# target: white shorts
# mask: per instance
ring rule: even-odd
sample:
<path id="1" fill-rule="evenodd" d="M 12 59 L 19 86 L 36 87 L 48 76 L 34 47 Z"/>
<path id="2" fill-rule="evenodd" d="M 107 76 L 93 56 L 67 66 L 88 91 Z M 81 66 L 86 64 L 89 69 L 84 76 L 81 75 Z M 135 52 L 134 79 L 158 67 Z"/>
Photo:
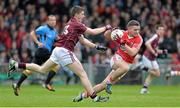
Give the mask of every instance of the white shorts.
<path id="1" fill-rule="evenodd" d="M 50 57 L 50 61 L 51 60 L 55 63 L 60 65 L 64 67 L 65 66 L 74 62 L 74 61 L 78 61 L 77 57 L 74 55 L 74 53 L 62 47 L 55 47 Z"/>
<path id="2" fill-rule="evenodd" d="M 111 59 L 110 62 L 110 64 L 111 68 L 112 68 L 115 62 L 115 61 L 119 60 L 123 60 L 124 61 L 120 55 L 116 54 L 114 54 Z M 130 68 L 131 68 L 132 64 L 128 63 Z"/>
<path id="3" fill-rule="evenodd" d="M 143 55 L 142 62 L 144 66 L 150 69 L 159 69 L 159 66 L 156 60 L 152 60 L 154 61 L 148 59 L 148 58 Z"/>

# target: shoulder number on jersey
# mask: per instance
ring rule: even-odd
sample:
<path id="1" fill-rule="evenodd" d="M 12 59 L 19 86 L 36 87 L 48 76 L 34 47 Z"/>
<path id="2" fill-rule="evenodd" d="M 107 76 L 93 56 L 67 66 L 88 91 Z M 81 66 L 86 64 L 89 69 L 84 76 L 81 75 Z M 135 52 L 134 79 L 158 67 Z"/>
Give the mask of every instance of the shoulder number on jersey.
<path id="1" fill-rule="evenodd" d="M 64 28 L 63 33 L 64 35 L 68 34 L 68 31 L 69 25 L 66 25 Z"/>

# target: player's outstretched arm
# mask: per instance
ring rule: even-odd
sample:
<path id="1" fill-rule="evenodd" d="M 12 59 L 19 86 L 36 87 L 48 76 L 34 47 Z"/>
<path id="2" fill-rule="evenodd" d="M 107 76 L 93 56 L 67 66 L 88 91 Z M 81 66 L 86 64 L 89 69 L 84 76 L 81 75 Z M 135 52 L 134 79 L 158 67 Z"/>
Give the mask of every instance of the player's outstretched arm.
<path id="1" fill-rule="evenodd" d="M 91 48 L 95 48 L 100 51 L 104 51 L 103 52 L 107 50 L 107 47 L 102 46 L 98 45 L 95 44 L 88 40 L 89 39 L 84 38 L 83 34 L 79 39 L 79 42 L 82 44 Z"/>
<path id="2" fill-rule="evenodd" d="M 106 25 L 106 26 L 98 28 L 93 29 L 88 27 L 87 26 L 87 30 L 84 32 L 91 35 L 97 35 L 101 33 L 106 31 L 107 30 L 111 29 L 112 27 L 110 25 Z"/>

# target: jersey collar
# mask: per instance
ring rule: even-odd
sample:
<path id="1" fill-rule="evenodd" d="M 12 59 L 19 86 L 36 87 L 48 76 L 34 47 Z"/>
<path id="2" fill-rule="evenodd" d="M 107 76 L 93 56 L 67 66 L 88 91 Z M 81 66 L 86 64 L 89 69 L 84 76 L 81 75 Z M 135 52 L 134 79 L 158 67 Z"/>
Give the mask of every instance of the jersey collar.
<path id="1" fill-rule="evenodd" d="M 52 27 L 47 24 L 47 27 L 51 30 L 53 30 L 53 27 Z"/>

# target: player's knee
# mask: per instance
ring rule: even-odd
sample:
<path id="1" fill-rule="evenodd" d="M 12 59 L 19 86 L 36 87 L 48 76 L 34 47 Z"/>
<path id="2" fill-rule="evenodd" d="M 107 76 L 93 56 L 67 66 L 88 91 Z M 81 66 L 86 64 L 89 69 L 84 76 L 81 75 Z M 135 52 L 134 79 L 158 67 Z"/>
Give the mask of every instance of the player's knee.
<path id="1" fill-rule="evenodd" d="M 120 68 L 122 69 L 120 70 L 123 70 L 125 72 L 129 71 L 129 66 L 124 66 Z"/>
<path id="2" fill-rule="evenodd" d="M 158 70 L 156 73 L 156 77 L 160 77 L 160 72 Z"/>
<path id="3" fill-rule="evenodd" d="M 116 62 L 114 66 L 124 72 L 125 72 L 129 71 L 129 65 L 126 63 L 118 63 Z M 115 68 L 115 70 L 116 70 L 116 69 Z"/>
<path id="4" fill-rule="evenodd" d="M 32 74 L 32 71 L 26 70 L 22 72 L 24 73 L 24 74 L 28 76 Z"/>
<path id="5" fill-rule="evenodd" d="M 159 70 L 155 70 L 154 72 L 154 76 L 159 77 L 160 75 L 160 71 Z"/>
<path id="6" fill-rule="evenodd" d="M 60 66 L 58 65 L 53 68 L 51 70 L 57 73 L 60 68 Z"/>

